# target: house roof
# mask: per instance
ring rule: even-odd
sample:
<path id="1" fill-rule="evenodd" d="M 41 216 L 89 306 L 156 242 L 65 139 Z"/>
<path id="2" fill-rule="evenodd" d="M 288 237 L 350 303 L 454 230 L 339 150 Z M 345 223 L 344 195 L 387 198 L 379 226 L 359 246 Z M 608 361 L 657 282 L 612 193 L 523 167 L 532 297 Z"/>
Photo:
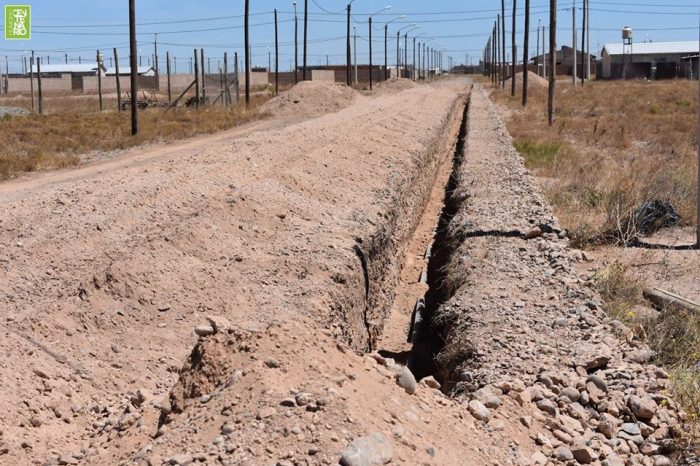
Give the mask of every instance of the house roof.
<path id="1" fill-rule="evenodd" d="M 683 42 L 658 42 L 634 43 L 631 51 L 635 54 L 653 55 L 674 54 L 681 54 L 698 53 L 700 48 L 697 41 L 687 41 Z M 614 43 L 612 44 L 605 44 L 603 50 L 610 55 L 623 55 L 623 43 Z"/>
<path id="2" fill-rule="evenodd" d="M 96 72 L 97 68 L 97 63 L 77 64 L 47 64 L 41 63 L 41 73 L 87 73 Z M 34 73 L 38 72 L 36 62 L 32 67 Z"/>
<path id="3" fill-rule="evenodd" d="M 150 66 L 137 66 L 137 75 L 146 75 L 150 73 L 156 71 Z M 126 65 L 127 66 L 119 66 L 119 74 L 124 75 L 131 74 L 131 70 L 130 66 Z M 116 67 L 107 67 L 105 74 L 108 75 L 116 75 Z"/>

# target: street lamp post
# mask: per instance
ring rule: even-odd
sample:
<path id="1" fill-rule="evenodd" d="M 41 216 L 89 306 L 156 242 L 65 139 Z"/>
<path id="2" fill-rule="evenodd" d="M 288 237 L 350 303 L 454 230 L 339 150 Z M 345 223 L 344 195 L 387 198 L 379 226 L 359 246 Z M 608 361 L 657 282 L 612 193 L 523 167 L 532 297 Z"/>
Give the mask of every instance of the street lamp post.
<path id="1" fill-rule="evenodd" d="M 397 52 L 396 59 L 396 66 L 397 78 L 401 77 L 400 76 L 400 41 L 400 37 L 401 31 L 408 28 L 412 28 L 416 26 L 416 25 L 417 24 L 413 23 L 397 30 L 397 36 L 396 41 L 397 39 L 396 52 Z"/>
<path id="2" fill-rule="evenodd" d="M 388 24 L 389 24 L 400 19 L 405 19 L 407 15 L 402 15 L 389 21 L 385 24 L 384 33 L 384 68 L 385 80 L 389 79 L 388 78 Z"/>
<path id="3" fill-rule="evenodd" d="M 297 5 L 297 1 L 293 1 L 294 13 L 294 21 L 295 25 L 294 30 L 294 74 L 295 84 L 298 83 L 298 28 Z"/>
<path id="4" fill-rule="evenodd" d="M 351 86 L 351 56 L 350 29 L 351 9 L 351 5 L 354 0 L 350 0 L 347 5 L 347 26 L 346 49 L 346 82 L 347 86 Z"/>
<path id="5" fill-rule="evenodd" d="M 369 16 L 368 22 L 369 24 L 369 84 L 370 90 L 372 90 L 373 80 L 373 75 L 372 52 L 372 17 L 378 14 L 391 8 L 391 5 L 385 7 L 373 14 Z"/>

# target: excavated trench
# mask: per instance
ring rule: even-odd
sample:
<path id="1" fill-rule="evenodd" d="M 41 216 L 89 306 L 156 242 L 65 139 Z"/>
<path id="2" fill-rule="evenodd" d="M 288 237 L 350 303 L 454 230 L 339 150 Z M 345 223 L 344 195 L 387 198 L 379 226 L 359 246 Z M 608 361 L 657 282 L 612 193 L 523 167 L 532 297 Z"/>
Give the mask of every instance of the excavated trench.
<path id="1" fill-rule="evenodd" d="M 454 291 L 447 281 L 448 268 L 454 253 L 459 244 L 451 235 L 449 226 L 465 199 L 463 193 L 458 189 L 460 184 L 460 169 L 465 153 L 465 143 L 467 135 L 470 104 L 470 99 L 465 106 L 452 160 L 452 170 L 444 191 L 443 207 L 436 226 L 434 239 L 426 253 L 426 270 L 421 275 L 421 279 L 427 282 L 428 290 L 423 298 L 419 299 L 415 306 L 408 337 L 412 347 L 408 365 L 418 380 L 431 374 L 444 386 L 444 378 L 442 372 L 436 363 L 436 357 L 442 349 L 444 340 L 441 327 L 435 320 L 439 307 L 451 297 Z"/>
<path id="2" fill-rule="evenodd" d="M 451 297 L 453 291 L 447 283 L 448 266 L 459 242 L 450 237 L 449 224 L 466 198 L 459 189 L 460 182 L 459 175 L 465 151 L 471 96 L 467 96 L 460 114 L 458 129 L 451 134 L 449 149 L 451 153 L 444 155 L 443 177 L 438 173 L 433 189 L 433 199 L 429 199 L 414 231 L 414 237 L 421 235 L 421 231 L 430 233 L 421 241 L 409 242 L 407 258 L 418 257 L 422 265 L 417 274 L 415 268 L 402 275 L 401 280 L 409 282 L 397 284 L 394 309 L 388 318 L 390 328 L 392 319 L 397 322 L 393 326 L 402 326 L 403 330 L 392 335 L 392 328 L 386 329 L 378 349 L 381 355 L 392 358 L 402 364 L 406 364 L 418 380 L 431 374 L 442 383 L 442 372 L 435 362 L 435 358 L 443 346 L 442 329 L 435 319 L 438 308 Z M 401 343 L 395 340 L 402 338 Z"/>

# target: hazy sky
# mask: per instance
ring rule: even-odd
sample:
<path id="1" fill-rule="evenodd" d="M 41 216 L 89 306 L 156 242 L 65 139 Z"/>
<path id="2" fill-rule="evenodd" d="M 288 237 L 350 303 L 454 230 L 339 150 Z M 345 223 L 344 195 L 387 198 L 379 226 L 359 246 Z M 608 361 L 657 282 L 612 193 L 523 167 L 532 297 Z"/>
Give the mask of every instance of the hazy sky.
<path id="1" fill-rule="evenodd" d="M 434 38 L 433 46 L 441 47 L 459 63 L 468 59 L 477 62 L 500 8 L 500 0 L 354 0 L 352 26 L 357 28 L 357 60 L 366 63 L 368 59 L 368 15 L 390 4 L 392 9 L 375 16 L 373 37 L 374 63 L 384 62 L 383 27 L 387 21 L 406 15 L 389 25 L 389 63 L 395 62 L 396 30 L 413 23 L 421 27 L 408 34 Z M 33 49 L 45 57 L 50 54 L 51 63 L 62 62 L 66 52 L 71 59 L 93 60 L 98 47 L 109 57 L 112 47 L 117 47 L 125 62 L 128 51 L 128 0 L 18 0 L 11 3 L 31 3 L 33 11 L 33 37 L 28 42 L 2 41 L 0 55 L 8 55 L 11 70 L 19 70 L 23 51 Z M 167 49 L 178 61 L 178 72 L 188 71 L 193 47 L 205 47 L 214 69 L 225 51 L 242 53 L 243 39 L 243 0 L 137 0 L 137 16 L 140 54 L 145 65 L 153 53 L 154 32 L 158 32 L 159 56 L 163 60 Z M 620 29 L 627 24 L 635 29 L 635 41 L 697 40 L 700 2 L 695 0 L 597 0 L 591 0 L 591 50 L 597 50 L 607 42 L 620 42 Z M 294 56 L 294 17 L 292 1 L 272 0 L 251 0 L 251 42 L 253 46 L 254 65 L 268 66 L 268 51 L 274 52 L 274 36 L 273 9 L 278 8 L 280 45 L 280 69 L 290 69 Z M 344 0 L 309 0 L 309 65 L 326 63 L 326 54 L 331 63 L 344 63 L 345 31 Z M 558 0 L 558 45 L 571 45 L 573 0 Z M 536 27 L 540 17 L 544 26 L 548 21 L 549 0 L 531 0 L 532 51 L 534 56 Z M 304 0 L 299 0 L 298 7 L 300 45 L 303 35 L 303 18 Z M 524 0 L 518 0 L 517 29 L 522 32 Z M 506 0 L 508 35 L 511 29 L 512 0 Z M 582 0 L 577 0 L 577 20 L 580 25 Z M 409 56 L 413 42 L 409 41 Z M 518 45 L 523 37 L 518 34 Z"/>

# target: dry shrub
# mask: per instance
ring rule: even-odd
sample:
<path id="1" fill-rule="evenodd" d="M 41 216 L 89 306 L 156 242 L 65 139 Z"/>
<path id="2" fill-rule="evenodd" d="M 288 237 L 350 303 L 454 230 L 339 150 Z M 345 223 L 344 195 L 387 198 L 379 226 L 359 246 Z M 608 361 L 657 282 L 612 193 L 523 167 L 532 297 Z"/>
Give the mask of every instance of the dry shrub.
<path id="1" fill-rule="evenodd" d="M 584 87 L 573 88 L 570 84 L 558 83 L 557 120 L 553 127 L 548 126 L 546 118 L 546 89 L 530 88 L 528 108 L 522 109 L 519 96 L 511 98 L 509 91 L 493 90 L 492 98 L 510 108 L 508 128 L 529 167 L 546 180 L 546 194 L 563 224 L 577 239 L 580 246 L 608 231 L 640 204 L 650 199 L 659 199 L 670 203 L 678 211 L 685 225 L 692 224 L 695 217 L 696 167 L 695 151 L 697 111 L 697 83 L 678 80 L 654 82 L 591 82 Z"/>
<path id="2" fill-rule="evenodd" d="M 607 267 L 594 275 L 594 281 L 597 289 L 601 296 L 604 300 L 609 314 L 616 318 L 629 321 L 635 317 L 631 310 L 634 305 L 640 303 L 641 299 L 641 294 L 644 287 L 643 281 L 629 272 L 629 267 L 616 260 Z"/>
<path id="3" fill-rule="evenodd" d="M 177 140 L 200 134 L 207 134 L 234 127 L 265 116 L 255 109 L 268 98 L 261 96 L 255 98 L 251 110 L 246 110 L 243 105 L 235 105 L 228 109 L 218 106 L 205 107 L 197 110 L 185 108 L 170 109 L 152 108 L 140 112 L 139 135 L 135 138 L 130 135 L 130 117 L 128 112 L 105 111 L 88 113 L 69 110 L 58 113 L 42 115 L 34 114 L 26 116 L 6 116 L 0 120 L 0 179 L 7 179 L 19 173 L 48 169 L 61 168 L 79 163 L 81 155 L 93 151 L 107 151 L 123 149 L 145 143 Z"/>

